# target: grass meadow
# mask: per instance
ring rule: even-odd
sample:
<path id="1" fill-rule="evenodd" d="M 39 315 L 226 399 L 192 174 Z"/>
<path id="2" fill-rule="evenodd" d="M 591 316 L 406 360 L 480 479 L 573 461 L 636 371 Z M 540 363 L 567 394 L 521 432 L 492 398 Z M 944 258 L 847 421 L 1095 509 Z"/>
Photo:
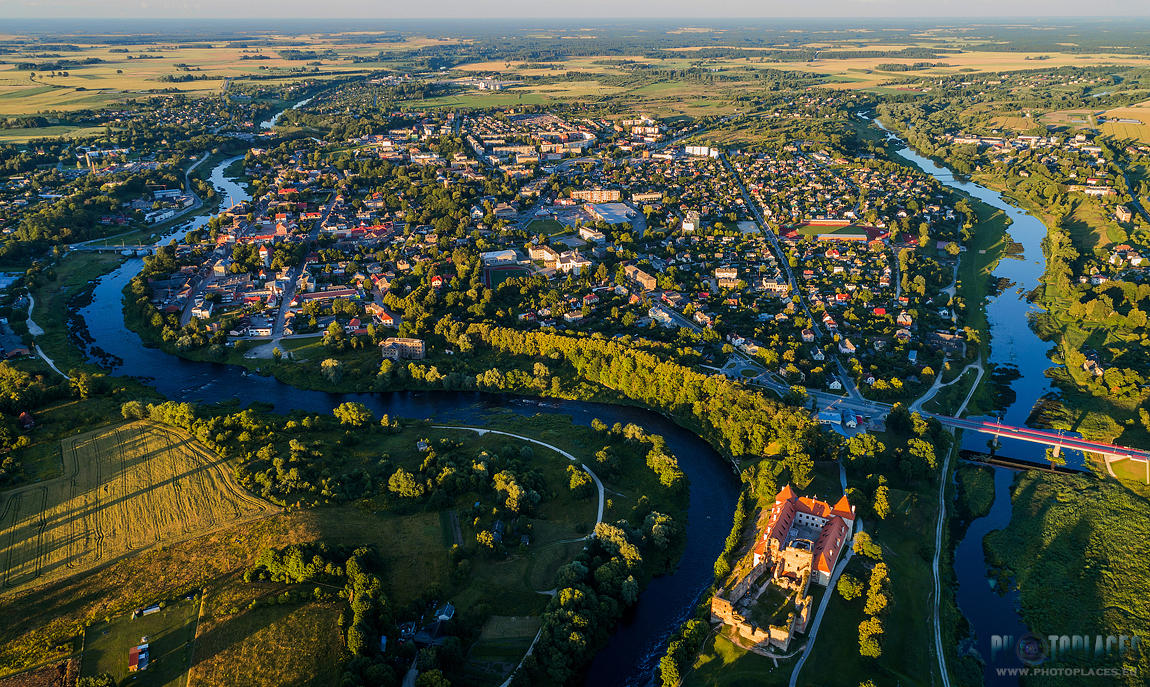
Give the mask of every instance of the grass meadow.
<path id="1" fill-rule="evenodd" d="M 1060 475 L 1031 471 L 1017 475 L 1011 491 L 1013 511 L 1009 527 L 990 533 L 984 542 L 989 564 L 1005 571 L 1011 579 L 1011 588 L 1020 590 L 1022 620 L 1039 635 L 1147 635 L 1150 631 L 1150 579 L 1145 562 L 1150 556 L 1150 521 L 1145 517 L 1150 501 L 1110 478 L 1101 480 L 1089 475 Z M 1140 656 L 1123 664 L 1136 669 L 1136 676 L 1115 680 L 1116 684 L 1130 685 L 1145 684 L 1143 675 L 1150 674 L 1150 653 L 1141 650 Z M 1058 667 L 1094 667 L 1123 665 L 1112 659 L 1103 663 L 1059 660 Z M 1069 676 L 1043 683 L 1053 685 L 1080 685 L 1079 678 Z"/>
<path id="2" fill-rule="evenodd" d="M 84 651 L 81 663 L 81 678 L 110 673 L 119 683 L 132 676 L 131 685 L 142 687 L 175 687 L 185 684 L 195 638 L 199 604 L 197 599 L 183 599 L 177 602 L 166 604 L 160 611 L 134 619 L 128 614 L 95 623 L 85 633 Z M 128 669 L 128 650 L 145 642 L 145 637 L 149 647 L 149 664 L 145 671 L 130 673 Z"/>

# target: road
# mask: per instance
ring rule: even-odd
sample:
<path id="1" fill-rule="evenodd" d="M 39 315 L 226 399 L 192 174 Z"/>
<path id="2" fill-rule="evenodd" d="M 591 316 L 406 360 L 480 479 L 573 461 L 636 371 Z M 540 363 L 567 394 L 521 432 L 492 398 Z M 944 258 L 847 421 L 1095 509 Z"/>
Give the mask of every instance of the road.
<path id="1" fill-rule="evenodd" d="M 282 337 L 287 314 L 291 301 L 294 297 L 296 291 L 298 279 L 302 274 L 306 264 L 306 252 L 299 264 L 292 268 L 289 274 L 288 282 L 282 294 L 273 329 L 273 344 L 278 342 Z M 337 206 L 337 202 L 334 197 L 323 209 L 323 214 L 320 220 L 315 222 L 306 240 L 307 245 L 317 240 L 321 228 Z"/>
<path id="2" fill-rule="evenodd" d="M 746 189 L 741 174 L 736 174 L 725 153 L 719 157 L 738 185 L 745 204 L 751 211 L 760 228 L 760 232 L 769 239 L 793 293 L 800 295 L 800 301 L 805 313 L 811 324 L 811 328 L 821 340 L 822 332 L 818 325 L 818 321 L 813 316 L 807 304 L 806 299 L 801 297 L 797 282 L 791 269 L 786 253 L 782 250 L 774 231 L 770 229 L 761 213 L 760 209 Z"/>
<path id="3" fill-rule="evenodd" d="M 942 687 L 950 687 L 950 682 L 941 635 L 940 612 L 941 585 L 940 574 L 940 559 L 942 544 L 943 527 L 946 521 L 946 493 L 949 480 L 945 478 L 949 473 L 949 464 L 951 456 L 957 448 L 956 446 L 947 452 L 941 472 L 943 479 L 939 479 L 939 498 L 932 569 L 933 575 L 933 615 L 935 654 L 938 658 Z"/>
<path id="4" fill-rule="evenodd" d="M 1118 458 L 1127 458 L 1143 462 L 1150 461 L 1150 452 L 1129 447 L 1095 441 L 1069 436 L 1059 432 L 1006 425 L 994 422 L 966 419 L 923 413 L 924 416 L 935 417 L 945 426 L 975 431 L 996 436 L 1043 444 L 1054 447 L 1064 448 L 1102 454 Z"/>
<path id="5" fill-rule="evenodd" d="M 1130 192 L 1132 200 L 1131 204 L 1136 212 L 1140 214 L 1148 221 L 1150 221 L 1150 215 L 1140 203 L 1136 187 L 1132 186 L 1128 174 L 1124 168 L 1123 171 L 1123 176 L 1125 180 L 1127 188 Z"/>

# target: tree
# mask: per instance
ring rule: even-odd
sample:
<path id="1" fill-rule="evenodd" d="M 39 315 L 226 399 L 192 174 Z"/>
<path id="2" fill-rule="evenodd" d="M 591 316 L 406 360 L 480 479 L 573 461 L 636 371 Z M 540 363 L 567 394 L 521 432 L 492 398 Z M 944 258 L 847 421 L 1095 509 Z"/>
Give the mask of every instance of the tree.
<path id="1" fill-rule="evenodd" d="M 877 457 L 885 451 L 885 446 L 871 433 L 862 433 L 851 437 L 847 444 L 848 455 L 852 464 L 857 465 L 864 474 L 869 473 L 877 463 Z"/>
<path id="2" fill-rule="evenodd" d="M 375 418 L 373 413 L 365 405 L 355 402 L 344 402 L 333 410 L 333 415 L 340 420 L 341 425 L 350 425 L 356 427 L 361 427 L 375 423 Z"/>
<path id="3" fill-rule="evenodd" d="M 493 552 L 496 546 L 493 533 L 489 531 L 485 530 L 477 533 L 477 541 L 479 545 L 483 547 L 489 552 Z"/>
<path id="4" fill-rule="evenodd" d="M 878 544 L 874 542 L 869 534 L 865 532 L 859 532 L 854 535 L 853 551 L 857 554 L 866 556 L 876 561 L 882 560 L 882 553 L 881 548 Z"/>
<path id="5" fill-rule="evenodd" d="M 416 498 L 422 496 L 424 492 L 424 486 L 418 482 L 412 474 L 407 472 L 401 467 L 389 478 L 388 485 L 390 491 L 404 498 Z"/>
<path id="6" fill-rule="evenodd" d="M 594 490 L 593 482 L 589 475 L 584 471 L 570 464 L 567 469 L 569 484 L 571 490 L 574 497 L 581 500 L 590 498 Z"/>
<path id="7" fill-rule="evenodd" d="M 1046 459 L 1051 464 L 1052 468 L 1057 467 L 1063 467 L 1067 464 L 1065 458 L 1060 452 L 1056 454 L 1053 448 L 1046 448 Z"/>
<path id="8" fill-rule="evenodd" d="M 272 354 L 273 359 L 276 363 L 281 361 L 283 353 L 278 347 L 273 347 Z"/>
<path id="9" fill-rule="evenodd" d="M 864 657 L 875 658 L 881 657 L 882 649 L 880 641 L 883 633 L 882 621 L 878 617 L 871 616 L 862 622 L 859 627 L 860 647 L 860 652 Z"/>
<path id="10" fill-rule="evenodd" d="M 673 519 L 669 516 L 653 511 L 646 517 L 644 524 L 644 532 L 648 539 L 660 549 L 665 549 L 668 545 L 670 540 L 675 534 L 677 529 Z"/>
<path id="11" fill-rule="evenodd" d="M 330 383 L 334 384 L 339 382 L 342 378 L 343 371 L 342 364 L 339 360 L 329 358 L 324 360 L 321 364 L 321 373 Z"/>
<path id="12" fill-rule="evenodd" d="M 887 486 L 880 486 L 876 489 L 873 504 L 873 508 L 876 514 L 880 519 L 884 519 L 890 513 L 890 508 L 888 500 L 889 490 Z"/>
<path id="13" fill-rule="evenodd" d="M 850 601 L 861 596 L 864 590 L 864 585 L 860 580 L 850 574 L 844 573 L 840 577 L 836 588 L 845 600 Z"/>
<path id="14" fill-rule="evenodd" d="M 121 408 L 122 415 L 126 419 L 142 419 L 148 416 L 144 405 L 139 401 L 128 401 L 123 404 Z"/>
<path id="15" fill-rule="evenodd" d="M 438 669 L 420 673 L 415 682 L 415 687 L 451 687 L 451 683 L 443 675 L 442 671 Z"/>

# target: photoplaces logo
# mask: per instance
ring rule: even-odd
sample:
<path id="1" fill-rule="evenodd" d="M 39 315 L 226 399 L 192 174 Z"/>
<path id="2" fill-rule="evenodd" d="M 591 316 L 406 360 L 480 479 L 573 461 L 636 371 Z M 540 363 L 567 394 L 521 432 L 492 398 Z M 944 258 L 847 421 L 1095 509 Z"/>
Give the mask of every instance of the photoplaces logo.
<path id="1" fill-rule="evenodd" d="M 1019 639 L 1015 648 L 1015 652 L 1020 662 L 1027 666 L 1035 666 L 1039 665 L 1045 661 L 1049 655 L 1049 646 L 1044 638 L 1038 635 L 1032 633 L 1028 633 Z"/>
<path id="2" fill-rule="evenodd" d="M 1044 636 L 1034 633 L 1028 633 L 1016 639 L 1013 635 L 991 635 L 991 662 L 1006 660 L 1011 651 L 1024 666 L 1035 667 L 1044 663 L 1065 660 L 1085 660 L 1089 661 L 1122 660 L 1139 651 L 1142 638 L 1138 635 L 1083 636 L 1051 635 Z"/>

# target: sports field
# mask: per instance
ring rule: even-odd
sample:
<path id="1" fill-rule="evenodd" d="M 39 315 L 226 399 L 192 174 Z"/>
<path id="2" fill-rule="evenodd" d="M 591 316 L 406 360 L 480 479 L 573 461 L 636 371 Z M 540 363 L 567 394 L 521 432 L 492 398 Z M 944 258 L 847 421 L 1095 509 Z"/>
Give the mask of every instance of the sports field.
<path id="1" fill-rule="evenodd" d="M 510 265 L 487 268 L 484 271 L 484 276 L 487 287 L 494 289 L 508 279 L 527 276 L 531 273 L 525 269 Z"/>
<path id="2" fill-rule="evenodd" d="M 146 420 L 69 437 L 60 446 L 65 476 L 0 494 L 0 594 L 79 572 L 161 544 L 198 537 L 220 526 L 229 526 L 273 513 L 275 507 L 244 492 L 220 459 L 182 432 Z"/>

